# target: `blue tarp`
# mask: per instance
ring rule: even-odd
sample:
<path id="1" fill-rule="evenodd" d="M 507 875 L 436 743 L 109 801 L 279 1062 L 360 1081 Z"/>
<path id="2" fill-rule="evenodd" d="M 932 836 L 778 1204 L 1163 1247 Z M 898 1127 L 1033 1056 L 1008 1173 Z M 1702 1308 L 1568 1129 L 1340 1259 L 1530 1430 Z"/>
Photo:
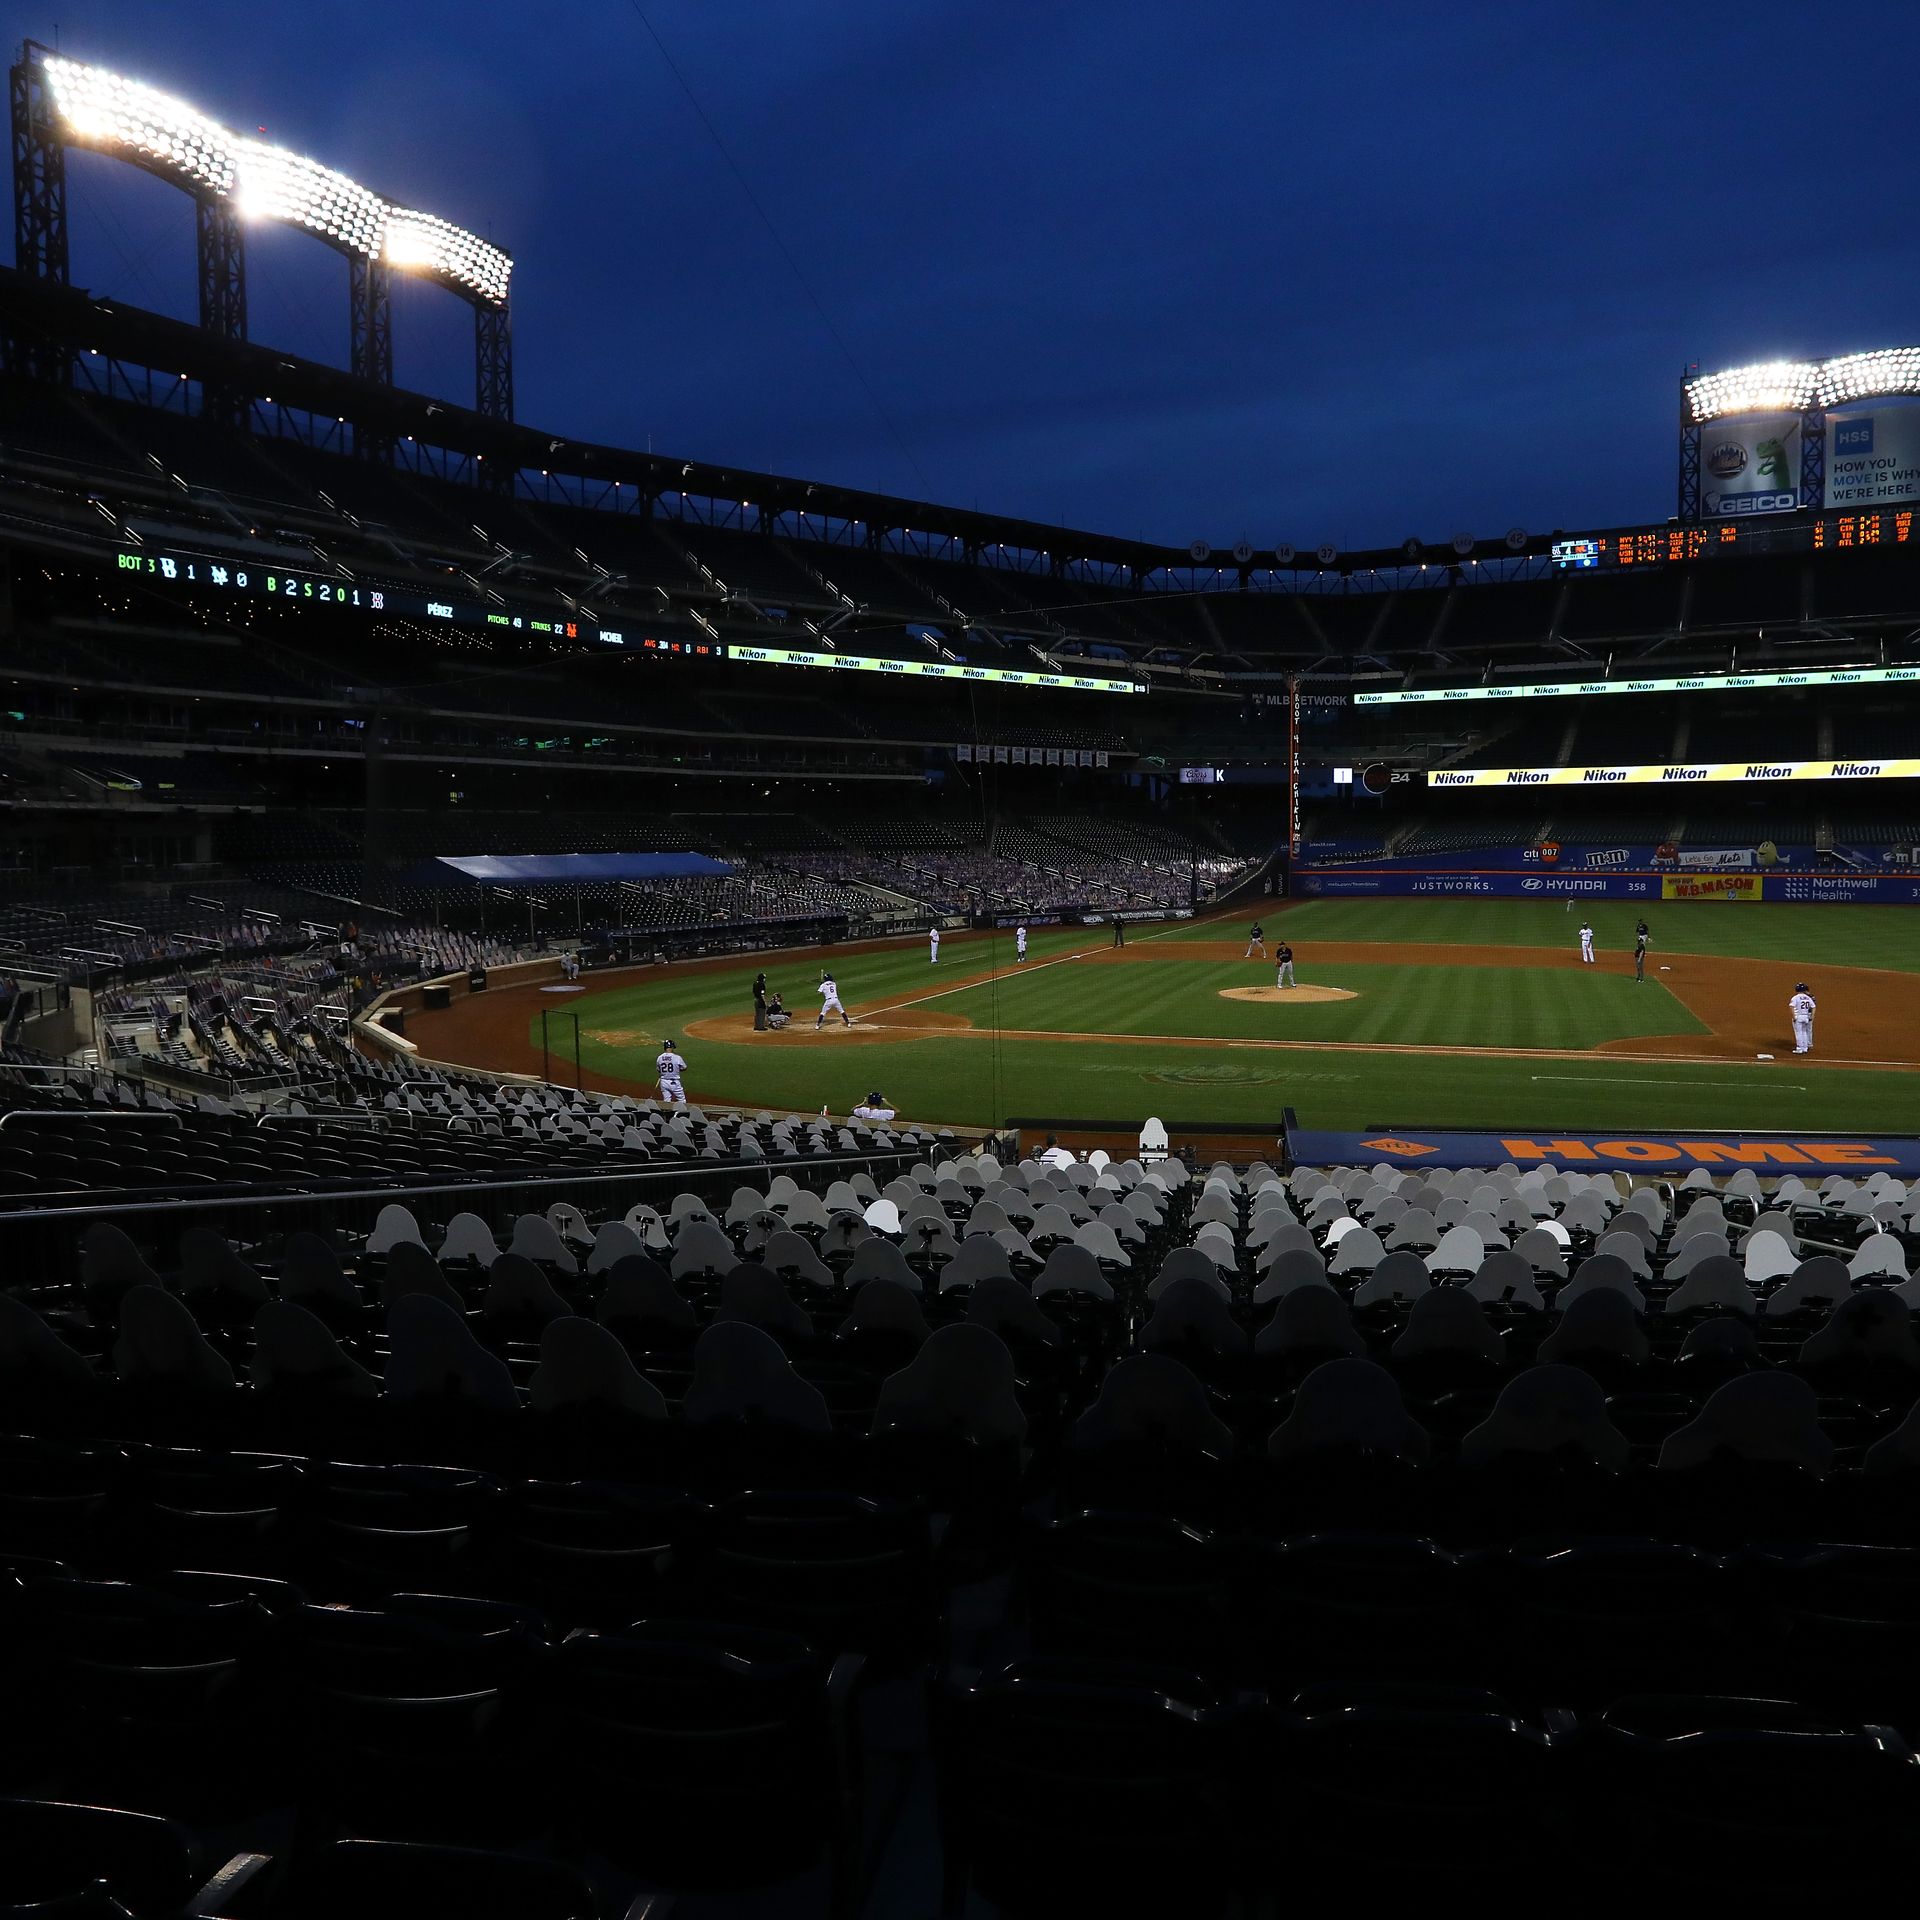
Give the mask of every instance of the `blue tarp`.
<path id="1" fill-rule="evenodd" d="M 439 856 L 439 864 L 453 868 L 472 879 L 493 882 L 561 884 L 613 881 L 642 882 L 703 875 L 726 875 L 733 871 L 727 864 L 696 852 L 601 853 Z"/>

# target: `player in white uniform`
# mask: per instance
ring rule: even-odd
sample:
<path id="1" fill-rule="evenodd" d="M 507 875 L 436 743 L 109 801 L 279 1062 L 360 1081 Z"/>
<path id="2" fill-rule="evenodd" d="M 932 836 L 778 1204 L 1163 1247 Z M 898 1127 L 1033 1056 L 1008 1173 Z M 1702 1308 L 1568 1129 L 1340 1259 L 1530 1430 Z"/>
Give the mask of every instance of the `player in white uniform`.
<path id="1" fill-rule="evenodd" d="M 936 925 L 930 929 L 930 962 L 936 964 L 939 956 L 940 936 L 940 928 Z"/>
<path id="2" fill-rule="evenodd" d="M 816 1031 L 822 1027 L 828 1014 L 837 1012 L 841 1015 L 844 1025 L 850 1027 L 851 1022 L 840 999 L 836 982 L 831 972 L 822 971 L 818 991 L 823 1003 L 816 1021 Z"/>
<path id="3" fill-rule="evenodd" d="M 1583 920 L 1579 933 L 1581 955 L 1583 963 L 1589 965 L 1596 964 L 1594 949 L 1594 932 L 1590 922 Z"/>
<path id="4" fill-rule="evenodd" d="M 1806 984 L 1799 982 L 1788 1004 L 1793 1028 L 1795 1054 L 1809 1054 L 1812 1049 L 1813 1025 L 1816 1003 Z"/>
<path id="5" fill-rule="evenodd" d="M 685 1060 L 677 1051 L 675 1041 L 670 1038 L 665 1041 L 656 1059 L 659 1093 L 664 1104 L 683 1106 L 687 1104 L 682 1082 L 686 1066 Z"/>
<path id="6" fill-rule="evenodd" d="M 1028 933 L 1025 924 L 1021 924 L 1016 927 L 1016 963 L 1024 962 L 1027 953 Z"/>

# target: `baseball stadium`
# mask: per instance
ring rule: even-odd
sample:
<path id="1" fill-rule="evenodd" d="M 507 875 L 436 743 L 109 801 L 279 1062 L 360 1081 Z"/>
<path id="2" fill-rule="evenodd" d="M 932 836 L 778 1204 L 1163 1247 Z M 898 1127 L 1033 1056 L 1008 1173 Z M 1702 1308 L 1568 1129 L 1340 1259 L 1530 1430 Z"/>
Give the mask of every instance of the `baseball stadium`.
<path id="1" fill-rule="evenodd" d="M 502 245 L 417 204 L 405 139 L 384 149 L 385 192 L 149 83 L 134 49 L 20 43 L 10 68 L 15 247 L 0 303 L 0 1602 L 10 1622 L 0 1914 L 697 1916 L 1251 1912 L 1334 1890 L 1483 1899 L 1497 1883 L 1774 1904 L 1898 1896 L 1920 1772 L 1920 1529 L 1920 346 L 1685 371 L 1665 492 L 1623 525 L 1497 528 L 1362 546 L 1212 531 L 1171 543 L 562 434 L 516 414 L 514 360 L 591 351 L 511 318 L 527 274 Z M 134 176 L 154 223 L 138 244 L 195 268 L 191 317 L 87 284 L 74 265 L 101 182 Z M 317 258 L 344 353 L 289 353 L 248 317 L 285 246 Z M 407 385 L 395 341 L 429 323 L 458 345 L 459 392 Z"/>

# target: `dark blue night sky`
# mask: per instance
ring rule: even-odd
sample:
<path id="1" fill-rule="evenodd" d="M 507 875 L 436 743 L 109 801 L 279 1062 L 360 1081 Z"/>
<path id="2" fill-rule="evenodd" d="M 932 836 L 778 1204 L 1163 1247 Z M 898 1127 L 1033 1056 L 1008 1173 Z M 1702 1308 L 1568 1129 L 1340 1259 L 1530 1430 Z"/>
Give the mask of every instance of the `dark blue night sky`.
<path id="1" fill-rule="evenodd" d="M 648 15 L 826 313 L 817 311 L 629 2 L 57 0 L 55 13 L 8 8 L 7 28 L 168 87 L 236 127 L 258 127 L 400 200 L 485 231 L 514 251 L 518 416 L 559 432 L 1157 539 L 1351 546 L 1663 518 L 1672 510 L 1679 369 L 1916 341 L 1920 264 L 1908 206 L 1920 6 L 1368 6 L 824 0 L 646 0 Z M 75 278 L 101 291 L 190 316 L 193 230 L 185 198 L 89 155 L 72 169 Z M 314 242 L 272 233 L 252 243 L 252 332 L 290 350 L 345 359 L 344 268 Z M 397 306 L 399 377 L 470 401 L 470 325 L 450 297 L 415 288 Z"/>

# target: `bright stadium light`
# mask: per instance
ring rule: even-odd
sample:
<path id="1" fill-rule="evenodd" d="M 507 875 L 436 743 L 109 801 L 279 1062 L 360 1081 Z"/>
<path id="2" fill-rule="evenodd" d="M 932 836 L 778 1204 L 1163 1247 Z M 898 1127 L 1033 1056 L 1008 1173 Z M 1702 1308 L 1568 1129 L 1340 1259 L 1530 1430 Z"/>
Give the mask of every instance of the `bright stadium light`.
<path id="1" fill-rule="evenodd" d="M 1920 347 L 1901 347 L 1861 352 L 1817 362 L 1776 361 L 1700 376 L 1683 383 L 1690 419 L 1697 424 L 1726 415 L 1762 412 L 1801 412 L 1816 406 L 1831 407 L 1873 397 L 1920 394 Z"/>
<path id="2" fill-rule="evenodd" d="M 1762 412 L 1801 412 L 1814 404 L 1820 367 L 1817 362 L 1773 361 L 1689 379 L 1683 387 L 1693 421 L 1704 422 L 1723 415 Z"/>
<path id="3" fill-rule="evenodd" d="M 49 54 L 41 61 L 58 111 L 72 135 L 86 144 L 130 150 L 130 157 L 179 179 L 182 184 L 223 195 L 232 191 L 235 138 L 225 129 L 159 89 Z"/>
<path id="4" fill-rule="evenodd" d="M 388 207 L 384 241 L 385 258 L 394 266 L 421 270 L 460 285 L 495 305 L 505 304 L 512 262 L 503 251 L 437 216 Z"/>
<path id="5" fill-rule="evenodd" d="M 1821 364 L 1817 398 L 1821 406 L 1834 406 L 1869 397 L 1920 394 L 1920 348 L 1906 347 L 1879 350 L 1833 358 Z"/>
<path id="6" fill-rule="evenodd" d="M 343 174 L 281 147 L 234 133 L 157 88 L 46 52 L 39 59 L 57 113 L 69 138 L 130 160 L 198 195 L 230 200 L 243 217 L 293 225 L 347 253 L 425 274 L 496 308 L 506 305 L 513 262 L 502 249 L 437 216 L 396 207 Z"/>
<path id="7" fill-rule="evenodd" d="M 238 142 L 234 199 L 243 217 L 293 224 L 345 250 L 371 257 L 380 249 L 389 211 L 379 197 L 342 174 L 288 150 L 251 140 Z"/>

